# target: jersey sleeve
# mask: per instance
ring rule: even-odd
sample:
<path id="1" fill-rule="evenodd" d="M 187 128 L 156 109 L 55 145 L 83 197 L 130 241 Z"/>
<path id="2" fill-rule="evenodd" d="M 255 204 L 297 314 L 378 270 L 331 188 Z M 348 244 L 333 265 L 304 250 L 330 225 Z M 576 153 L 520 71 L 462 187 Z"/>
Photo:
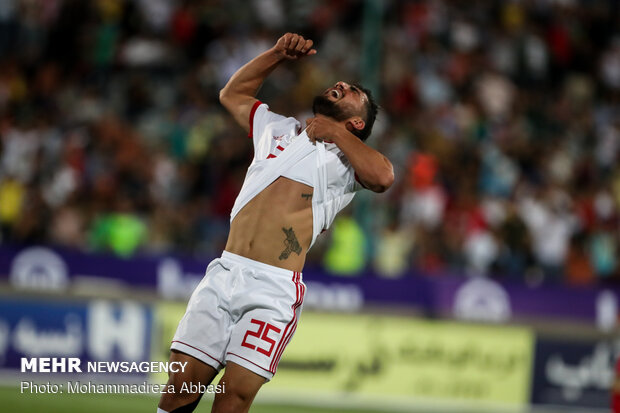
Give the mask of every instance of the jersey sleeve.
<path id="1" fill-rule="evenodd" d="M 260 101 L 256 101 L 251 110 L 249 118 L 249 132 L 248 137 L 253 139 L 253 142 L 255 150 L 263 144 L 264 147 L 264 141 L 271 138 L 268 134 L 264 133 L 268 126 L 273 123 L 287 119 L 284 116 L 271 112 L 268 105 Z"/>

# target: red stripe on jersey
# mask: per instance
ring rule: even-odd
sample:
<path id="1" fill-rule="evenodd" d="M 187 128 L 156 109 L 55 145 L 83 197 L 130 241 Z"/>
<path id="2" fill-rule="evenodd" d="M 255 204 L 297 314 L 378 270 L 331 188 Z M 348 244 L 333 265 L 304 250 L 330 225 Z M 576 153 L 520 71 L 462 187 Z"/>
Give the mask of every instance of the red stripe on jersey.
<path id="1" fill-rule="evenodd" d="M 262 103 L 262 102 L 257 100 L 254 104 L 250 112 L 249 117 L 249 132 L 248 136 L 249 138 L 253 138 L 253 126 L 254 116 L 257 109 Z"/>
<path id="2" fill-rule="evenodd" d="M 277 156 L 273 154 L 269 154 L 267 157 L 267 159 L 276 158 Z"/>
<path id="3" fill-rule="evenodd" d="M 285 149 L 281 146 L 279 145 L 275 148 L 281 151 L 282 151 Z"/>

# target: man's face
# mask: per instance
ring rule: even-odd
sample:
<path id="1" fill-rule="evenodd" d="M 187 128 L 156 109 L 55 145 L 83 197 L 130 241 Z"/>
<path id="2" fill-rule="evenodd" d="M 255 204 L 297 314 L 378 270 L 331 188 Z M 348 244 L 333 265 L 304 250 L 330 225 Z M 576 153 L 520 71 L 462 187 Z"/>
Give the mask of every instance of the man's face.
<path id="1" fill-rule="evenodd" d="M 338 121 L 344 121 L 356 116 L 364 117 L 364 107 L 368 99 L 365 93 L 355 86 L 341 81 L 336 83 L 333 87 L 328 88 L 322 95 L 316 96 L 313 102 L 313 112 L 316 114 L 321 114 L 332 118 Z"/>

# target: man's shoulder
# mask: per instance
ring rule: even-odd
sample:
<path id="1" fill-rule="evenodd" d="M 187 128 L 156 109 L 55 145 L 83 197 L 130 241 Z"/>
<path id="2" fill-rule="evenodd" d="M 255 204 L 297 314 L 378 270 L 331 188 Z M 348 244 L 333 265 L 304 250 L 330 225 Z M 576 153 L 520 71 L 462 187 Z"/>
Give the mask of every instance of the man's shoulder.
<path id="1" fill-rule="evenodd" d="M 293 127 L 295 132 L 298 133 L 301 131 L 301 123 L 296 117 L 282 115 L 282 113 L 274 112 L 270 109 L 268 105 L 263 103 L 259 107 L 257 110 L 257 114 L 262 118 L 262 122 L 265 127 L 271 126 L 281 128 Z M 259 110 L 261 111 L 259 114 Z"/>

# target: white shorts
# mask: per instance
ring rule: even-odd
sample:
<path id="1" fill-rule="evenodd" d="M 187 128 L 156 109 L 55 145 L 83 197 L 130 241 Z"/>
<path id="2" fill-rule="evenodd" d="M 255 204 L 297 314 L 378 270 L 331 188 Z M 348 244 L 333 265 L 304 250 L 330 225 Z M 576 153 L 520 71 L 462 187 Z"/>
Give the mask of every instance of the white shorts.
<path id="1" fill-rule="evenodd" d="M 299 273 L 272 266 L 224 251 L 221 258 L 213 260 L 208 266 L 204 277 L 194 291 L 188 303 L 186 312 L 179 324 L 170 348 L 195 357 L 219 371 L 230 361 L 238 364 L 269 380 L 273 377 L 282 354 L 295 332 L 301 311 L 306 288 Z"/>

